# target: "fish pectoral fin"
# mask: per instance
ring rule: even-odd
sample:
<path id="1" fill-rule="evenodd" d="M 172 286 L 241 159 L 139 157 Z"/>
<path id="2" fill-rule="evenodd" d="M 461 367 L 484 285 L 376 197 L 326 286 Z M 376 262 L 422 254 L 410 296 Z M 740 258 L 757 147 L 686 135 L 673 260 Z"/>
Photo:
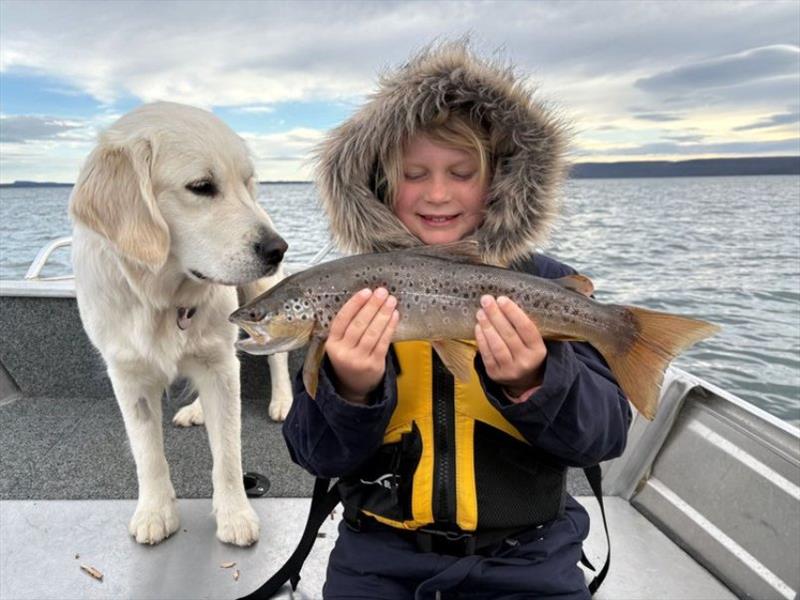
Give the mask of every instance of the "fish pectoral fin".
<path id="1" fill-rule="evenodd" d="M 589 297 L 594 293 L 595 289 L 592 280 L 585 276 L 578 274 L 573 274 L 554 280 L 554 282 L 565 288 Z"/>
<path id="2" fill-rule="evenodd" d="M 476 347 L 472 344 L 459 340 L 434 340 L 430 343 L 444 364 L 457 380 L 461 382 L 467 382 L 471 379 L 476 351 Z"/>
<path id="3" fill-rule="evenodd" d="M 319 377 L 319 373 L 325 350 L 325 340 L 320 338 L 312 338 L 308 347 L 303 366 L 303 380 L 304 386 L 311 398 L 315 398 L 318 386 Z"/>
<path id="4" fill-rule="evenodd" d="M 566 334 L 558 334 L 542 333 L 543 338 L 549 341 L 572 342 L 583 342 L 587 340 L 584 338 L 573 336 Z"/>

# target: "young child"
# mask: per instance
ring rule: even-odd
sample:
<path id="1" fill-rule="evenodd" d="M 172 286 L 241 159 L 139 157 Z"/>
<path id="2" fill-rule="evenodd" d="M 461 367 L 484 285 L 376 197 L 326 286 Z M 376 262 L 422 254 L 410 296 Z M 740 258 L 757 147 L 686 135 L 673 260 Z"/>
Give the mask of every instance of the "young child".
<path id="1" fill-rule="evenodd" d="M 479 350 L 471 383 L 456 382 L 427 342 L 390 343 L 398 321 L 397 300 L 387 289 L 361 290 L 345 303 L 332 324 L 315 399 L 310 397 L 298 377 L 293 405 L 283 429 L 293 460 L 316 476 L 338 479 L 345 511 L 336 545 L 330 556 L 324 593 L 325 598 L 586 598 L 590 596 L 578 563 L 589 526 L 588 513 L 565 492 L 566 466 L 586 467 L 622 454 L 631 416 L 628 403 L 600 355 L 589 344 L 543 341 L 534 322 L 509 298 L 484 296 L 476 313 L 475 339 Z M 554 279 L 575 271 L 531 249 L 542 240 L 557 209 L 555 195 L 563 174 L 563 128 L 538 105 L 508 69 L 477 58 L 461 43 L 429 49 L 395 72 L 382 78 L 380 90 L 359 112 L 332 133 L 319 155 L 318 184 L 336 242 L 346 251 L 367 252 L 476 239 L 484 260 Z"/>

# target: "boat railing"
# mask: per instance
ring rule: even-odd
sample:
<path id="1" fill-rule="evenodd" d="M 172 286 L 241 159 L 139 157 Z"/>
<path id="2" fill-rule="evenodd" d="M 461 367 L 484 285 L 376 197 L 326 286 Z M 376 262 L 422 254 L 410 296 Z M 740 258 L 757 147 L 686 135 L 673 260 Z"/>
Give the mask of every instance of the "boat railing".
<path id="1" fill-rule="evenodd" d="M 72 242 L 72 236 L 64 236 L 53 240 L 43 246 L 39 251 L 27 270 L 22 280 L 4 280 L 0 282 L 0 295 L 11 296 L 68 297 L 75 297 L 74 278 L 73 273 L 43 277 L 42 272 L 52 254 L 58 249 L 71 246 Z M 309 262 L 284 262 L 285 273 L 289 274 L 303 270 L 322 262 L 334 249 L 333 243 L 329 241 L 315 254 Z"/>
<path id="2" fill-rule="evenodd" d="M 59 281 L 68 280 L 74 278 L 73 274 L 68 275 L 54 276 L 44 278 L 40 275 L 42 270 L 53 252 L 59 248 L 71 246 L 72 240 L 72 236 L 65 236 L 53 240 L 40 249 L 36 256 L 29 267 L 24 277 L 25 280 L 50 281 Z"/>

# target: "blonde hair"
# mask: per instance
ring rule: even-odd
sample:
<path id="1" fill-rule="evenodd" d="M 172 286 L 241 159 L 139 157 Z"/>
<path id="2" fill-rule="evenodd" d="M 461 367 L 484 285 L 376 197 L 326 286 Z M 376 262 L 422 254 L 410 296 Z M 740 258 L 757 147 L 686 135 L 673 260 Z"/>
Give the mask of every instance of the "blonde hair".
<path id="1" fill-rule="evenodd" d="M 470 120 L 458 114 L 444 112 L 436 120 L 417 131 L 415 135 L 422 135 L 432 142 L 447 148 L 465 151 L 478 159 L 479 180 L 482 185 L 491 178 L 491 163 L 492 155 L 489 135 L 480 127 L 475 126 Z M 376 196 L 393 209 L 399 183 L 403 176 L 403 153 L 410 138 L 405 138 L 390 150 L 388 155 L 379 167 L 375 183 Z"/>

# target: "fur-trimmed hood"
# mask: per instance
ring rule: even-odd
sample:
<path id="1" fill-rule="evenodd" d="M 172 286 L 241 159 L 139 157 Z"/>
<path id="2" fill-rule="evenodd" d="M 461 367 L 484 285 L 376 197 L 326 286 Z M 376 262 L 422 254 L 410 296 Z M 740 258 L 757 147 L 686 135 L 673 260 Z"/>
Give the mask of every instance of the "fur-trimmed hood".
<path id="1" fill-rule="evenodd" d="M 488 262 L 506 265 L 530 253 L 532 245 L 543 243 L 559 207 L 558 194 L 565 172 L 566 125 L 533 99 L 533 92 L 517 79 L 511 67 L 476 57 L 464 42 L 450 42 L 426 49 L 400 68 L 381 77 L 379 89 L 359 111 L 329 134 L 318 150 L 316 158 L 316 180 L 322 204 L 328 215 L 334 243 L 342 250 L 355 253 L 378 252 L 421 244 L 375 194 L 374 185 L 377 163 L 389 154 L 390 149 L 430 123 L 444 106 L 469 116 L 486 127 L 492 142 L 492 169 L 494 173 L 488 196 L 485 220 L 476 233 L 483 258 Z"/>

